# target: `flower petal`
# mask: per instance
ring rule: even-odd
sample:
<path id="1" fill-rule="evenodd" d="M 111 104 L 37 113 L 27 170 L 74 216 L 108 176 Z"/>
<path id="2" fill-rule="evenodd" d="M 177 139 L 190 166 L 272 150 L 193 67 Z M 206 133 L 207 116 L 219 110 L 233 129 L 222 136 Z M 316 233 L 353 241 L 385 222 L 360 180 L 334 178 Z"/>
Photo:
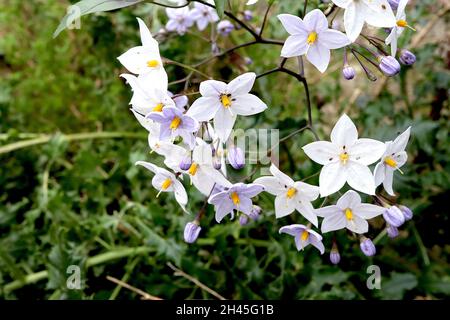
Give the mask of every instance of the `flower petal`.
<path id="1" fill-rule="evenodd" d="M 395 196 L 395 194 L 393 190 L 393 170 L 386 170 L 386 174 L 383 182 L 383 186 L 387 193 L 392 196 Z"/>
<path id="2" fill-rule="evenodd" d="M 318 221 L 317 216 L 313 207 L 310 202 L 304 202 L 304 201 L 300 203 L 298 201 L 296 204 L 296 209 L 299 213 L 316 227 L 318 226 Z"/>
<path id="3" fill-rule="evenodd" d="M 283 184 L 285 188 L 293 186 L 294 182 L 289 176 L 285 174 L 280 170 L 278 168 L 275 164 L 272 163 L 270 167 L 270 171 L 274 177 L 275 177 Z"/>
<path id="4" fill-rule="evenodd" d="M 336 205 L 342 210 L 344 210 L 348 208 L 353 208 L 359 206 L 361 203 L 361 198 L 358 193 L 352 190 L 349 190 L 338 200 Z"/>
<path id="5" fill-rule="evenodd" d="M 261 99 L 254 95 L 250 94 L 244 94 L 239 96 L 235 97 L 235 101 L 232 102 L 231 108 L 233 112 L 239 115 L 247 116 L 256 114 L 264 111 L 268 107 Z"/>
<path id="6" fill-rule="evenodd" d="M 282 48 L 280 56 L 288 58 L 293 57 L 300 56 L 304 55 L 307 51 L 309 47 L 306 40 L 307 40 L 307 34 L 303 35 L 293 35 L 288 37 L 285 42 Z"/>
<path id="7" fill-rule="evenodd" d="M 353 213 L 359 216 L 364 219 L 371 219 L 382 214 L 386 209 L 383 207 L 376 205 L 363 203 L 353 208 Z"/>
<path id="8" fill-rule="evenodd" d="M 298 191 L 297 198 L 301 199 L 305 199 L 309 201 L 313 201 L 317 199 L 319 197 L 320 191 L 319 187 L 315 186 L 302 182 L 295 182 L 294 185 L 294 189 L 295 187 Z"/>
<path id="9" fill-rule="evenodd" d="M 304 225 L 300 224 L 294 224 L 290 225 L 284 226 L 279 229 L 279 234 L 284 233 L 295 237 L 297 236 L 303 231 L 308 228 Z"/>
<path id="10" fill-rule="evenodd" d="M 287 191 L 285 189 L 283 184 L 277 178 L 270 176 L 265 176 L 263 177 L 258 178 L 252 183 L 264 185 L 265 191 L 273 195 L 278 195 Z"/>
<path id="11" fill-rule="evenodd" d="M 219 138 L 222 142 L 226 142 L 232 131 L 234 124 L 236 120 L 236 114 L 231 115 L 230 111 L 225 108 L 220 107 L 222 108 L 219 108 L 214 118 L 214 127 Z"/>
<path id="12" fill-rule="evenodd" d="M 277 16 L 283 26 L 289 34 L 293 35 L 300 34 L 304 34 L 308 31 L 302 19 L 296 16 L 289 14 L 281 14 Z"/>
<path id="13" fill-rule="evenodd" d="M 324 207 L 316 209 L 315 210 L 315 214 L 320 217 L 324 217 L 325 218 L 333 215 L 337 213 L 342 213 L 342 210 L 338 207 L 335 205 L 332 205 Z"/>
<path id="14" fill-rule="evenodd" d="M 319 180 L 319 185 L 321 197 L 324 197 L 334 193 L 341 189 L 344 185 L 347 179 L 347 173 L 344 167 L 338 162 L 334 162 L 328 164 L 323 167 L 320 173 Z"/>
<path id="15" fill-rule="evenodd" d="M 314 161 L 322 165 L 329 164 L 331 162 L 335 162 L 339 159 L 338 155 L 340 150 L 332 143 L 327 141 L 316 141 L 318 142 L 313 142 L 306 145 L 302 148 L 308 157 Z"/>
<path id="16" fill-rule="evenodd" d="M 209 96 L 218 98 L 219 95 L 226 92 L 227 86 L 227 84 L 223 82 L 214 80 L 207 80 L 200 83 L 200 87 L 199 90 L 201 95 L 205 97 L 209 97 Z"/>
<path id="17" fill-rule="evenodd" d="M 362 30 L 366 16 L 365 11 L 361 10 L 362 6 L 354 1 L 352 1 L 346 8 L 344 15 L 344 25 L 346 33 L 349 39 L 353 42 L 357 39 Z"/>
<path id="18" fill-rule="evenodd" d="M 410 131 L 411 127 L 408 127 L 407 129 L 394 140 L 391 147 L 392 147 L 392 152 L 397 152 L 404 151 L 408 142 L 410 135 Z"/>
<path id="19" fill-rule="evenodd" d="M 174 195 L 175 195 L 176 200 L 182 207 L 184 210 L 184 206 L 187 204 L 188 200 L 188 197 L 185 189 L 181 182 L 177 180 L 173 180 Z"/>
<path id="20" fill-rule="evenodd" d="M 322 254 L 324 254 L 325 250 L 325 249 L 324 245 L 322 241 L 315 237 L 310 235 L 310 244 L 317 248 L 320 252 Z"/>
<path id="21" fill-rule="evenodd" d="M 345 228 L 347 223 L 346 220 L 345 216 L 340 212 L 334 214 L 330 216 L 326 216 L 322 222 L 321 227 L 321 229 L 322 233 L 326 233 L 332 231 L 339 230 Z"/>
<path id="22" fill-rule="evenodd" d="M 364 165 L 368 165 L 372 164 L 378 160 L 382 157 L 386 149 L 385 143 L 372 139 L 362 138 L 356 141 L 352 146 L 348 148 L 348 152 L 350 155 L 350 159 Z"/>
<path id="23" fill-rule="evenodd" d="M 249 198 L 253 198 L 254 197 L 263 191 L 264 191 L 264 186 L 261 184 L 252 183 L 244 186 L 243 190 L 240 191 L 239 194 Z"/>
<path id="24" fill-rule="evenodd" d="M 365 0 L 364 2 L 367 7 L 370 8 L 370 12 L 366 15 L 365 19 L 367 23 L 375 27 L 380 27 L 378 28 L 387 27 L 392 27 L 396 25 L 396 20 L 394 15 L 392 9 L 387 0 Z"/>
<path id="25" fill-rule="evenodd" d="M 378 186 L 384 181 L 386 172 L 386 165 L 383 163 L 385 162 L 379 162 L 376 166 L 374 170 L 374 178 L 375 186 Z"/>
<path id="26" fill-rule="evenodd" d="M 320 32 L 328 29 L 328 22 L 326 17 L 322 11 L 318 9 L 314 9 L 306 14 L 303 20 L 306 27 L 309 32 L 315 31 L 316 33 L 320 33 Z"/>
<path id="27" fill-rule="evenodd" d="M 277 196 L 276 195 L 275 202 L 275 212 L 276 218 L 281 218 L 286 216 L 292 213 L 295 209 L 295 201 L 292 199 L 288 199 L 285 193 Z"/>
<path id="28" fill-rule="evenodd" d="M 319 42 L 317 42 L 313 45 L 311 45 L 306 55 L 307 59 L 321 72 L 325 72 L 329 64 L 330 60 L 330 50 Z"/>
<path id="29" fill-rule="evenodd" d="M 144 22 L 139 18 L 137 18 L 139 24 L 141 41 L 143 46 L 149 47 L 151 49 L 157 51 L 159 51 L 159 45 L 157 41 L 153 38 L 148 28 Z"/>
<path id="30" fill-rule="evenodd" d="M 241 95 L 248 94 L 252 88 L 256 78 L 256 74 L 253 72 L 248 72 L 237 77 L 230 82 L 227 86 L 228 91 L 232 96 L 233 97 Z"/>
<path id="31" fill-rule="evenodd" d="M 344 146 L 348 147 L 352 145 L 357 141 L 358 137 L 358 133 L 356 127 L 350 118 L 344 113 L 337 122 L 332 130 L 331 135 L 331 142 L 335 144 L 340 147 Z"/>
<path id="32" fill-rule="evenodd" d="M 336 30 L 329 29 L 329 30 L 322 31 L 318 36 L 318 39 L 319 43 L 329 49 L 336 49 L 341 48 L 350 44 L 351 42 L 347 36 L 343 33 Z"/>
<path id="33" fill-rule="evenodd" d="M 354 161 L 349 161 L 347 164 L 347 183 L 354 189 L 361 192 L 371 195 L 375 195 L 375 185 L 374 178 L 369 168 L 364 165 Z"/>
<path id="34" fill-rule="evenodd" d="M 231 213 L 233 213 L 233 210 L 234 206 L 231 200 L 227 201 L 220 202 L 216 207 L 215 219 L 219 224 L 225 216 Z"/>
<path id="35" fill-rule="evenodd" d="M 352 220 L 348 221 L 346 221 L 346 228 L 353 232 L 360 234 L 366 233 L 368 230 L 368 222 L 364 219 L 356 215 L 354 215 Z"/>

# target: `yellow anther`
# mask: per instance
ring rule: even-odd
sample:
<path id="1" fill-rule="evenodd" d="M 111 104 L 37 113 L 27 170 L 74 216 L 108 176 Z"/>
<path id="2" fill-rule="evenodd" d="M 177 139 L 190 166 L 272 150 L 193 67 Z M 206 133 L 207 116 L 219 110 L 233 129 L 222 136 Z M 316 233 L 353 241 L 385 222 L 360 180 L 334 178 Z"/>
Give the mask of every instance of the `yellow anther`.
<path id="1" fill-rule="evenodd" d="M 231 193 L 231 198 L 233 202 L 235 205 L 239 205 L 240 201 L 238 194 L 236 192 L 232 192 L 234 193 Z"/>
<path id="2" fill-rule="evenodd" d="M 398 20 L 396 23 L 398 27 L 403 27 L 403 28 L 408 26 L 408 25 L 407 21 L 403 20 Z"/>
<path id="3" fill-rule="evenodd" d="M 159 64 L 160 63 L 156 60 L 150 60 L 148 61 L 147 62 L 147 66 L 150 68 L 154 68 L 158 66 Z"/>
<path id="4" fill-rule="evenodd" d="M 223 107 L 227 108 L 231 106 L 231 100 L 229 95 L 222 94 L 220 97 L 221 102 L 223 106 Z"/>
<path id="5" fill-rule="evenodd" d="M 353 220 L 353 213 L 351 209 L 347 208 L 345 211 L 345 213 L 346 219 L 350 221 L 351 220 Z"/>
<path id="6" fill-rule="evenodd" d="M 164 106 L 162 103 L 160 103 L 156 105 L 152 110 L 154 112 L 161 112 Z"/>
<path id="7" fill-rule="evenodd" d="M 342 163 L 343 164 L 345 165 L 347 162 L 349 158 L 349 157 L 348 153 L 344 152 L 345 153 L 341 153 L 339 156 L 340 160 Z"/>
<path id="8" fill-rule="evenodd" d="M 386 157 L 384 161 L 386 165 L 391 166 L 389 167 L 395 168 L 397 167 L 397 163 L 394 159 L 390 157 Z"/>
<path id="9" fill-rule="evenodd" d="M 168 178 L 164 180 L 161 187 L 162 190 L 166 190 L 171 186 L 172 182 L 173 181 L 169 178 Z"/>
<path id="10" fill-rule="evenodd" d="M 170 125 L 170 129 L 174 130 L 178 128 L 181 122 L 181 119 L 178 117 L 174 117 Z"/>
<path id="11" fill-rule="evenodd" d="M 304 230 L 301 235 L 301 239 L 302 241 L 306 241 L 309 237 L 309 232 L 306 230 Z"/>
<path id="12" fill-rule="evenodd" d="M 194 176 L 196 173 L 198 169 L 198 164 L 194 163 L 193 162 L 188 170 L 188 173 L 192 176 Z"/>
<path id="13" fill-rule="evenodd" d="M 318 35 L 317 34 L 317 33 L 313 31 L 313 32 L 310 33 L 307 38 L 307 43 L 310 45 L 314 44 L 317 40 Z"/>
<path id="14" fill-rule="evenodd" d="M 288 199 L 291 199 L 297 192 L 298 191 L 294 188 L 290 187 L 287 191 L 286 195 Z"/>

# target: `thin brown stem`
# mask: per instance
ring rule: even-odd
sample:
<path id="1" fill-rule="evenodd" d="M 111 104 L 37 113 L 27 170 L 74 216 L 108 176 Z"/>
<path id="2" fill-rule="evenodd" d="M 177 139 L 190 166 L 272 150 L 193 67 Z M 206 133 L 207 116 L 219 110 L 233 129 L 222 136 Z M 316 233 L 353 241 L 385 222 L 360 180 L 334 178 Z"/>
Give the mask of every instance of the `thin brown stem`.
<path id="1" fill-rule="evenodd" d="M 163 300 L 163 299 L 156 296 L 154 296 L 145 292 L 142 290 L 130 285 L 129 284 L 118 279 L 110 276 L 106 276 L 106 279 L 116 284 L 129 290 L 138 294 L 145 300 Z"/>

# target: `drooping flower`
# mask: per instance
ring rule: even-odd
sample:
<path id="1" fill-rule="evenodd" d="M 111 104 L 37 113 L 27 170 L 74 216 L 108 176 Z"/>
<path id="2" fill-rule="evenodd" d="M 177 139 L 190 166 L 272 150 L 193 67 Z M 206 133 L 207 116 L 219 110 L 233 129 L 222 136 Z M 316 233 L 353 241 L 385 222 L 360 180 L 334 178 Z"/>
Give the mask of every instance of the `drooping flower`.
<path id="1" fill-rule="evenodd" d="M 386 45 L 391 45 L 391 54 L 394 58 L 396 56 L 397 50 L 398 37 L 403 33 L 405 27 L 412 28 L 408 24 L 406 20 L 405 8 L 409 0 L 400 0 L 398 6 L 396 14 L 396 23 L 391 30 L 389 35 L 385 41 Z"/>
<path id="2" fill-rule="evenodd" d="M 355 69 L 351 66 L 347 64 L 347 65 L 344 66 L 342 71 L 343 77 L 347 80 L 352 80 L 355 76 Z"/>
<path id="3" fill-rule="evenodd" d="M 288 14 L 277 15 L 286 30 L 291 35 L 287 38 L 280 55 L 287 58 L 292 57 L 306 55 L 306 57 L 322 74 L 327 68 L 330 61 L 330 49 L 339 49 L 351 43 L 346 35 L 336 30 L 328 29 L 328 22 L 326 17 L 321 10 L 316 9 L 306 14 L 303 20 L 296 16 Z"/>
<path id="4" fill-rule="evenodd" d="M 341 257 L 337 246 L 335 242 L 334 241 L 332 248 L 330 252 L 330 259 L 331 263 L 335 265 L 339 264 Z"/>
<path id="5" fill-rule="evenodd" d="M 266 176 L 258 178 L 253 182 L 264 186 L 266 191 L 276 196 L 275 201 L 275 213 L 277 218 L 281 218 L 292 213 L 296 210 L 301 214 L 317 228 L 318 220 L 311 202 L 317 199 L 319 195 L 319 188 L 300 181 L 295 182 L 288 176 L 282 172 L 272 163 L 270 170 L 273 176 Z"/>
<path id="6" fill-rule="evenodd" d="M 165 72 L 159 50 L 159 44 L 152 36 L 149 30 L 143 21 L 139 18 L 137 18 L 139 24 L 142 46 L 137 46 L 130 49 L 117 58 L 131 73 L 139 75 L 139 77 L 143 79 L 144 82 L 152 85 L 152 87 L 157 87 L 163 90 L 167 90 L 168 81 L 166 72 Z"/>
<path id="7" fill-rule="evenodd" d="M 298 224 L 293 224 L 280 228 L 279 233 L 285 233 L 290 235 L 294 237 L 297 250 L 300 251 L 310 244 L 317 248 L 322 255 L 325 250 L 324 246 L 322 242 L 322 236 L 313 230 L 304 225 Z"/>
<path id="8" fill-rule="evenodd" d="M 160 133 L 160 140 L 164 140 L 173 139 L 178 136 L 180 136 L 183 138 L 183 142 L 188 145 L 192 149 L 195 144 L 195 136 L 192 134 L 198 130 L 199 126 L 198 122 L 193 118 L 188 115 L 184 114 L 178 109 L 174 107 L 166 107 L 160 112 L 151 112 L 145 117 L 161 124 Z"/>
<path id="9" fill-rule="evenodd" d="M 221 192 L 217 193 L 213 195 L 208 199 L 208 203 L 215 205 L 215 218 L 219 224 L 226 215 L 231 214 L 232 218 L 234 217 L 234 210 L 239 211 L 247 215 L 251 215 L 251 212 L 253 208 L 253 204 L 251 199 L 260 193 L 264 190 L 264 186 L 257 184 L 252 184 L 236 183 L 227 189 Z"/>
<path id="10" fill-rule="evenodd" d="M 255 73 L 246 73 L 239 76 L 227 84 L 216 80 L 209 80 L 205 81 L 200 84 L 200 93 L 202 97 L 198 98 L 191 106 L 186 114 L 200 122 L 204 121 L 208 121 L 214 118 L 214 129 L 221 142 L 226 142 L 232 131 L 237 115 L 250 116 L 262 112 L 267 108 L 266 104 L 257 97 L 249 93 L 254 83 L 256 77 Z"/>
<path id="11" fill-rule="evenodd" d="M 217 32 L 223 36 L 228 36 L 235 28 L 234 26 L 230 21 L 226 20 L 221 20 L 217 25 Z"/>
<path id="12" fill-rule="evenodd" d="M 413 65 L 416 61 L 416 57 L 412 52 L 408 50 L 402 49 L 401 52 L 400 57 L 399 59 L 402 64 L 409 66 Z"/>
<path id="13" fill-rule="evenodd" d="M 169 18 L 169 20 L 166 25 L 167 30 L 172 32 L 176 31 L 180 35 L 184 35 L 187 31 L 194 23 L 194 21 L 190 15 L 190 11 L 187 6 L 180 8 L 166 8 L 166 13 Z"/>
<path id="14" fill-rule="evenodd" d="M 245 164 L 245 156 L 243 150 L 239 147 L 232 145 L 227 150 L 227 157 L 228 161 L 233 168 L 237 170 L 244 168 Z"/>
<path id="15" fill-rule="evenodd" d="M 348 116 L 344 114 L 338 121 L 332 130 L 331 135 L 331 142 L 323 141 L 313 142 L 303 147 L 304 152 L 314 161 L 324 166 L 320 172 L 319 183 L 320 193 L 323 198 L 339 190 L 344 186 L 346 182 L 354 189 L 370 195 L 375 194 L 375 187 L 374 178 L 368 166 L 380 159 L 386 148 L 384 143 L 372 139 L 362 138 L 358 139 L 358 133 L 354 124 Z"/>
<path id="16" fill-rule="evenodd" d="M 392 56 L 390 56 L 378 55 L 377 58 L 379 62 L 379 67 L 382 72 L 386 75 L 390 77 L 392 77 L 396 75 L 400 72 L 401 68 L 401 67 L 398 61 Z"/>
<path id="17" fill-rule="evenodd" d="M 355 41 L 361 32 L 365 21 L 370 25 L 381 28 L 386 27 L 393 27 L 395 24 L 395 17 L 391 8 L 387 0 L 332 0 L 333 3 L 340 7 L 345 9 L 344 18 L 344 25 L 346 33 L 352 42 Z"/>
<path id="18" fill-rule="evenodd" d="M 377 186 L 383 183 L 383 187 L 389 195 L 394 196 L 395 194 L 392 187 L 393 183 L 393 175 L 395 170 L 399 170 L 401 172 L 400 168 L 406 163 L 407 159 L 407 153 L 404 151 L 408 142 L 410 135 L 410 127 L 409 127 L 393 141 L 386 142 L 386 150 L 382 157 L 380 162 L 376 166 L 374 171 L 375 185 Z"/>
<path id="19" fill-rule="evenodd" d="M 402 212 L 399 208 L 395 206 L 392 206 L 388 208 L 383 212 L 383 217 L 386 222 L 390 225 L 395 227 L 399 227 L 405 222 L 405 218 Z"/>
<path id="20" fill-rule="evenodd" d="M 152 183 L 153 187 L 159 191 L 157 197 L 163 192 L 173 192 L 176 200 L 184 211 L 186 211 L 185 206 L 188 201 L 188 197 L 184 187 L 174 174 L 163 168 L 161 168 L 149 162 L 141 161 L 137 161 L 134 165 L 139 165 L 144 167 L 155 174 L 152 179 Z"/>
<path id="21" fill-rule="evenodd" d="M 361 251 L 365 254 L 363 255 L 369 256 L 367 257 L 374 256 L 376 253 L 376 248 L 374 244 L 371 239 L 367 238 L 363 236 L 360 240 L 360 245 Z"/>
<path id="22" fill-rule="evenodd" d="M 194 243 L 197 239 L 201 230 L 201 226 L 200 228 L 199 223 L 197 220 L 192 221 L 194 222 L 188 222 L 185 227 L 184 232 L 184 238 L 185 242 L 190 243 L 190 244 Z"/>
<path id="23" fill-rule="evenodd" d="M 336 205 L 332 205 L 315 210 L 316 215 L 324 218 L 321 227 L 321 231 L 324 233 L 341 229 L 346 228 L 349 230 L 359 234 L 366 233 L 368 230 L 368 224 L 367 219 L 371 219 L 382 214 L 386 210 L 383 207 L 371 204 L 361 203 L 361 199 L 358 193 L 352 190 L 348 190 L 337 202 Z"/>
<path id="24" fill-rule="evenodd" d="M 193 21 L 195 21 L 199 30 L 202 31 L 206 28 L 209 23 L 213 23 L 219 20 L 219 18 L 215 9 L 209 6 L 199 3 L 195 2 L 197 3 L 194 3 L 194 7 L 190 12 L 190 16 Z M 210 3 L 213 1 L 208 1 L 206 2 Z"/>

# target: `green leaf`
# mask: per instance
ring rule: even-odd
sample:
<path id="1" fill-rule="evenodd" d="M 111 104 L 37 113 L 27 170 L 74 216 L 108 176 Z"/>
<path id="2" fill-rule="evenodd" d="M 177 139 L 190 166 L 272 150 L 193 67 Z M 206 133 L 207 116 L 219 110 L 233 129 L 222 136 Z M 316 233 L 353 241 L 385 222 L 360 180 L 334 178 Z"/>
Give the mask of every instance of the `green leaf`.
<path id="1" fill-rule="evenodd" d="M 55 31 L 53 35 L 54 38 L 58 36 L 60 32 L 61 32 L 75 22 L 76 23 L 81 16 L 92 13 L 99 12 L 109 11 L 133 5 L 143 0 L 82 0 L 73 5 L 68 7 L 66 16 L 64 17 Z"/>
<path id="2" fill-rule="evenodd" d="M 400 273 L 392 272 L 391 279 L 382 284 L 382 288 L 380 293 L 382 294 L 383 298 L 388 299 L 402 299 L 406 290 L 410 290 L 416 287 L 419 284 L 415 275 L 411 273 Z"/>
<path id="3" fill-rule="evenodd" d="M 214 0 L 215 6 L 216 6 L 216 10 L 220 18 L 223 18 L 224 14 L 225 6 L 225 0 Z"/>

